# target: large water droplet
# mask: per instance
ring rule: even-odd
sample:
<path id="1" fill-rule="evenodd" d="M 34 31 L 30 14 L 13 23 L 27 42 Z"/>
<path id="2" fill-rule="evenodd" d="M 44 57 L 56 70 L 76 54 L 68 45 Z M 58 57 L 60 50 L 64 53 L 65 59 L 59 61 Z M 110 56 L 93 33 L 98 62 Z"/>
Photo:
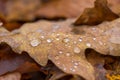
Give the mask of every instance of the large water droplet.
<path id="1" fill-rule="evenodd" d="M 74 53 L 80 53 L 80 51 L 81 51 L 79 47 L 74 47 Z"/>
<path id="2" fill-rule="evenodd" d="M 30 42 L 31 46 L 33 46 L 34 47 L 39 45 L 41 42 L 36 39 L 34 39 Z"/>

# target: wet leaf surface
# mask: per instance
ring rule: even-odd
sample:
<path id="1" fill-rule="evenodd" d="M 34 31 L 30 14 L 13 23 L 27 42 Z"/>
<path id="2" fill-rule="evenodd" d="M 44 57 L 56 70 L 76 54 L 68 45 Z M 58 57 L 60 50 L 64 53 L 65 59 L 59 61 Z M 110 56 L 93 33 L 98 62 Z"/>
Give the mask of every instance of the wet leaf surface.
<path id="1" fill-rule="evenodd" d="M 119 19 L 116 20 L 108 23 L 109 22 L 104 22 L 104 23 L 97 26 L 89 27 L 90 26 L 79 27 L 78 31 L 85 32 L 78 35 L 73 32 L 75 31 L 71 32 L 74 27 L 71 27 L 74 25 L 71 25 L 74 20 L 70 20 L 62 21 L 58 22 L 40 21 L 33 23 L 29 23 L 24 25 L 19 29 L 12 32 L 8 32 L 6 36 L 2 36 L 1 34 L 0 41 L 1 42 L 5 42 L 12 47 L 12 48 L 15 52 L 20 53 L 23 51 L 25 51 L 39 64 L 43 66 L 45 66 L 46 65 L 48 60 L 50 60 L 59 68 L 64 72 L 67 73 L 72 74 L 76 74 L 81 76 L 88 80 L 90 80 L 88 79 L 94 80 L 95 76 L 94 73 L 94 69 L 92 65 L 86 60 L 84 51 L 88 48 L 91 48 L 102 54 L 107 55 L 119 56 L 120 55 L 119 48 L 120 44 L 119 46 Z M 116 43 L 115 44 L 113 39 L 113 41 L 111 41 L 112 37 L 117 38 L 118 38 Z M 32 28 L 31 29 L 31 30 L 28 29 Z M 115 29 L 115 33 L 114 31 Z M 117 29 L 117 33 L 116 31 Z"/>

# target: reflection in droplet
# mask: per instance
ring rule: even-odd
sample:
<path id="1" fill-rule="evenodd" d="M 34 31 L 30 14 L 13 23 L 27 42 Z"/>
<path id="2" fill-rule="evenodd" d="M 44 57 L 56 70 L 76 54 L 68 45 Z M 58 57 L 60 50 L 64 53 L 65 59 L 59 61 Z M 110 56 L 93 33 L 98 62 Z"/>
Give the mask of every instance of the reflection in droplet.
<path id="1" fill-rule="evenodd" d="M 82 42 L 82 38 L 79 38 L 79 41 Z"/>
<path id="2" fill-rule="evenodd" d="M 80 53 L 80 51 L 81 51 L 79 47 L 74 47 L 74 53 Z"/>
<path id="3" fill-rule="evenodd" d="M 91 47 L 91 44 L 90 43 L 86 43 L 87 48 L 88 47 Z"/>
<path id="4" fill-rule="evenodd" d="M 46 37 L 42 36 L 40 37 L 43 39 Z"/>
<path id="5" fill-rule="evenodd" d="M 71 71 L 74 72 L 75 72 L 75 69 L 74 68 L 70 68 Z"/>
<path id="6" fill-rule="evenodd" d="M 47 39 L 47 42 L 50 43 L 53 41 L 51 39 Z"/>
<path id="7" fill-rule="evenodd" d="M 65 72 L 67 69 L 66 67 L 63 68 Z"/>
<path id="8" fill-rule="evenodd" d="M 36 39 L 34 39 L 30 42 L 31 46 L 33 46 L 34 47 L 39 45 L 41 42 Z"/>
<path id="9" fill-rule="evenodd" d="M 60 51 L 59 50 L 59 54 L 62 54 L 64 52 Z"/>
<path id="10" fill-rule="evenodd" d="M 70 54 L 71 53 L 66 53 L 66 57 L 67 55 L 69 58 Z"/>
<path id="11" fill-rule="evenodd" d="M 93 38 L 93 40 L 96 40 L 96 38 Z"/>

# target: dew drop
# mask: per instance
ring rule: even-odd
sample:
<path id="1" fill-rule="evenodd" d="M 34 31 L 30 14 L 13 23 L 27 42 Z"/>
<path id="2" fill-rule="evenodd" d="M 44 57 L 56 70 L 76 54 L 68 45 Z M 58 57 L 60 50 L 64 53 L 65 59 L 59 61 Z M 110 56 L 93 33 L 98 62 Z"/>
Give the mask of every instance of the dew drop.
<path id="1" fill-rule="evenodd" d="M 96 40 L 96 38 L 93 38 L 93 40 Z"/>
<path id="2" fill-rule="evenodd" d="M 30 42 L 31 46 L 35 47 L 39 45 L 41 42 L 35 39 Z"/>
<path id="3" fill-rule="evenodd" d="M 75 72 L 75 69 L 74 68 L 70 68 L 71 71 L 74 72 Z"/>
<path id="4" fill-rule="evenodd" d="M 74 45 L 75 44 L 78 42 L 74 41 Z"/>
<path id="5" fill-rule="evenodd" d="M 80 64 L 78 62 L 74 62 L 74 65 L 78 66 Z"/>
<path id="6" fill-rule="evenodd" d="M 4 25 L 2 24 L 4 23 L 0 22 L 0 26 Z"/>
<path id="7" fill-rule="evenodd" d="M 79 38 L 79 41 L 82 42 L 82 38 Z"/>
<path id="8" fill-rule="evenodd" d="M 74 49 L 74 53 L 80 53 L 80 51 L 81 51 L 79 47 L 75 47 Z"/>
<path id="9" fill-rule="evenodd" d="M 55 39 L 58 41 L 61 39 L 57 38 Z"/>
<path id="10" fill-rule="evenodd" d="M 71 40 L 68 38 L 67 38 L 63 39 L 64 44 L 65 43 L 67 43 Z"/>
<path id="11" fill-rule="evenodd" d="M 47 42 L 50 43 L 53 41 L 51 39 L 47 39 Z"/>
<path id="12" fill-rule="evenodd" d="M 70 54 L 71 53 L 66 53 L 66 57 L 67 55 L 69 58 Z"/>
<path id="13" fill-rule="evenodd" d="M 58 65 L 61 63 L 57 62 Z"/>
<path id="14" fill-rule="evenodd" d="M 103 44 L 100 40 L 99 43 L 100 45 L 104 45 Z"/>
<path id="15" fill-rule="evenodd" d="M 79 66 L 74 66 L 74 68 L 77 68 Z"/>
<path id="16" fill-rule="evenodd" d="M 60 51 L 59 50 L 59 54 L 62 54 L 64 52 Z"/>
<path id="17" fill-rule="evenodd" d="M 86 43 L 87 48 L 88 47 L 91 47 L 91 44 L 90 43 Z"/>
<path id="18" fill-rule="evenodd" d="M 42 36 L 40 37 L 43 39 L 46 37 Z"/>
<path id="19" fill-rule="evenodd" d="M 64 67 L 65 68 L 63 68 L 65 72 L 66 70 L 68 69 Z"/>

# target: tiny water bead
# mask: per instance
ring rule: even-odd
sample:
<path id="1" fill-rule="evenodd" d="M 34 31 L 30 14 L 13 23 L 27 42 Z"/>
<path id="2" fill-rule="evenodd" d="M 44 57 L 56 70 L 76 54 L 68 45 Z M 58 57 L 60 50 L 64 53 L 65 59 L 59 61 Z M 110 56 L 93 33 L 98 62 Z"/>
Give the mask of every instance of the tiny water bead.
<path id="1" fill-rule="evenodd" d="M 50 43 L 53 41 L 51 39 L 47 39 L 47 42 Z"/>
<path id="2" fill-rule="evenodd" d="M 77 71 L 73 68 L 71 68 L 69 69 L 73 72 Z"/>
<path id="3" fill-rule="evenodd" d="M 60 51 L 59 50 L 59 54 L 62 54 L 64 52 Z"/>
<path id="4" fill-rule="evenodd" d="M 4 23 L 0 22 L 0 26 L 4 25 L 2 24 Z"/>
<path id="5" fill-rule="evenodd" d="M 69 57 L 70 55 L 70 53 L 66 53 L 66 56 Z"/>
<path id="6" fill-rule="evenodd" d="M 65 43 L 67 43 L 71 40 L 68 38 L 64 38 L 63 41 Z"/>
<path id="7" fill-rule="evenodd" d="M 79 41 L 82 42 L 82 38 L 79 38 Z"/>
<path id="8" fill-rule="evenodd" d="M 96 38 L 93 38 L 93 40 L 96 40 Z"/>
<path id="9" fill-rule="evenodd" d="M 87 48 L 88 47 L 91 47 L 91 44 L 90 43 L 86 43 Z"/>
<path id="10" fill-rule="evenodd" d="M 40 38 L 44 39 L 46 37 L 44 36 L 40 36 Z"/>
<path id="11" fill-rule="evenodd" d="M 36 39 L 34 39 L 30 42 L 31 46 L 35 47 L 37 46 L 42 42 Z"/>
<path id="12" fill-rule="evenodd" d="M 80 53 L 81 51 L 79 47 L 74 47 L 74 53 Z"/>

